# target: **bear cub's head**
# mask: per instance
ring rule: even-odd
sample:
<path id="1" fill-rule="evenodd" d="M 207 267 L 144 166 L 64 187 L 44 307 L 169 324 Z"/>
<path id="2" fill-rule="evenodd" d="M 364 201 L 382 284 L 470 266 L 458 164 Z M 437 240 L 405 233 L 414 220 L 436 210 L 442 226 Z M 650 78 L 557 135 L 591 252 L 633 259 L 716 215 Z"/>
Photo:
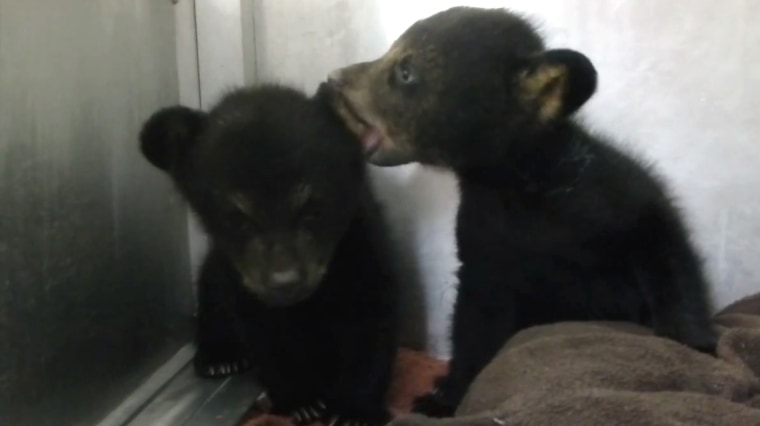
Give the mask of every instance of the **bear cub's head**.
<path id="1" fill-rule="evenodd" d="M 505 10 L 456 7 L 416 22 L 377 60 L 352 65 L 332 72 L 327 81 L 334 94 L 334 105 L 350 129 L 360 137 L 365 154 L 372 164 L 390 166 L 416 161 L 428 164 L 458 168 L 476 166 L 503 159 L 509 155 L 511 145 L 535 139 L 533 135 L 568 117 L 591 97 L 596 87 L 596 72 L 590 61 L 580 53 L 566 49 L 546 50 L 541 37 L 526 20 Z"/>
<path id="2" fill-rule="evenodd" d="M 264 303 L 274 306 L 289 306 L 308 298 L 318 286 L 339 241 L 354 218 L 364 181 L 365 167 L 359 144 L 321 96 L 310 98 L 293 89 L 268 85 L 234 91 L 226 96 L 208 113 L 179 106 L 159 110 L 146 121 L 140 135 L 141 152 L 151 164 L 168 173 L 203 225 L 211 239 L 212 249 L 226 256 L 239 274 L 243 285 Z"/>

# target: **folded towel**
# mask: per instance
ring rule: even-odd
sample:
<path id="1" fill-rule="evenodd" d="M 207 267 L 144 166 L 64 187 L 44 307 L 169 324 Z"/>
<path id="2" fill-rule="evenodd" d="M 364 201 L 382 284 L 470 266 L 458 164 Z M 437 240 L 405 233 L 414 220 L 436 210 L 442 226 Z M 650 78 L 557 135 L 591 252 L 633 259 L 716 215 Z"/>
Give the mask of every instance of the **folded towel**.
<path id="1" fill-rule="evenodd" d="M 608 322 L 566 322 L 526 329 L 512 339 L 474 381 L 454 418 L 437 420 L 416 415 L 401 417 L 392 422 L 392 426 L 452 426 L 456 425 L 565 426 L 760 426 L 760 294 L 735 303 L 716 315 L 715 322 L 721 331 L 716 357 L 703 354 L 673 341 L 653 336 L 650 330 L 632 324 Z"/>

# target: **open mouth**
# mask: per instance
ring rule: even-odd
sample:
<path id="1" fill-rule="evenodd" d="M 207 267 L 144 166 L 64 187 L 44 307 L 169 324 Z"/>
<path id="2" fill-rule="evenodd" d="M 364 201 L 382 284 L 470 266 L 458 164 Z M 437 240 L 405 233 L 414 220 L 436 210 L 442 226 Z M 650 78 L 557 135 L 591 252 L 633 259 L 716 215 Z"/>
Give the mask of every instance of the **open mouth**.
<path id="1" fill-rule="evenodd" d="M 360 114 L 350 100 L 338 89 L 333 89 L 336 110 L 348 127 L 360 140 L 365 156 L 369 157 L 381 147 L 384 135 L 380 128 L 372 124 Z"/>

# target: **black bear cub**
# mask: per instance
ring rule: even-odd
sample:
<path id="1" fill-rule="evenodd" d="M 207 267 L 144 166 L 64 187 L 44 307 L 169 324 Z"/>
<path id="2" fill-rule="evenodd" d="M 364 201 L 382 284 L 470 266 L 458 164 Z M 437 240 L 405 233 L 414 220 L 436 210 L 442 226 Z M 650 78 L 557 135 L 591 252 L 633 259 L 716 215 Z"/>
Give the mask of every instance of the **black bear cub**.
<path id="1" fill-rule="evenodd" d="M 335 70 L 328 79 L 336 109 L 360 140 L 370 163 L 391 166 L 414 161 L 453 170 L 458 176 L 461 194 L 456 231 L 461 268 L 452 329 L 453 354 L 448 375 L 439 379 L 436 391 L 416 400 L 415 411 L 441 417 L 452 413 L 475 376 L 515 332 L 529 326 L 565 320 L 626 320 L 651 326 L 656 333 L 708 352 L 714 350 L 716 337 L 710 323 L 706 278 L 679 213 L 659 180 L 641 163 L 618 150 L 604 138 L 589 133 L 571 117 L 595 92 L 597 79 L 593 64 L 579 52 L 564 49 L 548 50 L 535 29 L 522 18 L 505 10 L 458 7 L 434 15 L 411 26 L 380 59 Z"/>
<path id="2" fill-rule="evenodd" d="M 336 424 L 382 424 L 390 418 L 384 404 L 396 348 L 396 311 L 394 281 L 385 258 L 384 228 L 366 177 L 366 167 L 359 145 L 320 93 L 311 98 L 293 89 L 272 85 L 237 90 L 227 95 L 208 113 L 179 106 L 160 110 L 147 120 L 140 135 L 141 151 L 150 163 L 168 173 L 210 236 L 210 248 L 199 278 L 196 370 L 201 376 L 220 377 L 252 367 L 268 393 L 275 413 L 289 415 L 299 424 L 321 419 Z"/>

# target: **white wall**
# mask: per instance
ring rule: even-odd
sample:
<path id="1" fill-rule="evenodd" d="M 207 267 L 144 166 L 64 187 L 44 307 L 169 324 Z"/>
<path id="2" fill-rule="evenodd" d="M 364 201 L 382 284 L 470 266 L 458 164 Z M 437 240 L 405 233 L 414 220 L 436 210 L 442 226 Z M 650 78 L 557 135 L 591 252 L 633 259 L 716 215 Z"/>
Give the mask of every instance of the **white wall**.
<path id="1" fill-rule="evenodd" d="M 654 160 L 684 207 L 700 250 L 705 255 L 718 307 L 760 289 L 760 159 L 760 25 L 760 2 L 748 0 L 703 1 L 622 0 L 606 2 L 594 0 L 495 1 L 335 0 L 257 0 L 254 6 L 256 74 L 259 81 L 281 81 L 312 91 L 332 68 L 378 56 L 413 21 L 453 5 L 466 4 L 487 7 L 509 7 L 526 13 L 541 24 L 551 46 L 576 48 L 587 54 L 596 65 L 600 74 L 599 92 L 583 110 L 583 116 L 593 128 L 616 137 L 629 150 Z M 456 283 L 454 272 L 457 266 L 453 233 L 454 216 L 459 197 L 452 176 L 412 165 L 393 169 L 373 169 L 373 175 L 394 228 L 393 235 L 407 279 L 407 339 L 426 343 L 431 351 L 442 356 L 448 354 L 447 329 Z"/>

